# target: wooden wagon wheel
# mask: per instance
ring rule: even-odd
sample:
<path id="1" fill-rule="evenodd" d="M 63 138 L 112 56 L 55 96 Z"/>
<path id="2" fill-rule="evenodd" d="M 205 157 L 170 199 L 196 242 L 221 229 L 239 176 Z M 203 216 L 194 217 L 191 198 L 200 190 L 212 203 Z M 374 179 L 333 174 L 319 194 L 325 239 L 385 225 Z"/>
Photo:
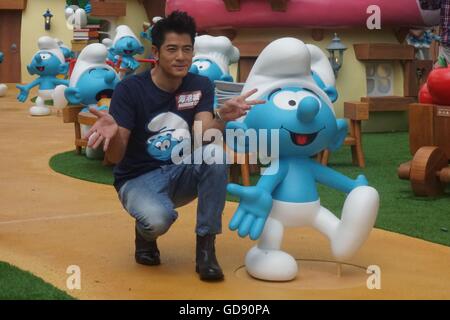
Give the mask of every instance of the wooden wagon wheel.
<path id="1" fill-rule="evenodd" d="M 416 153 L 411 163 L 410 174 L 410 180 L 413 191 L 417 196 L 434 196 L 442 194 L 445 188 L 445 181 L 441 177 L 441 172 L 447 172 L 446 167 L 448 167 L 448 160 L 444 152 L 439 147 L 429 146 L 420 148 Z"/>

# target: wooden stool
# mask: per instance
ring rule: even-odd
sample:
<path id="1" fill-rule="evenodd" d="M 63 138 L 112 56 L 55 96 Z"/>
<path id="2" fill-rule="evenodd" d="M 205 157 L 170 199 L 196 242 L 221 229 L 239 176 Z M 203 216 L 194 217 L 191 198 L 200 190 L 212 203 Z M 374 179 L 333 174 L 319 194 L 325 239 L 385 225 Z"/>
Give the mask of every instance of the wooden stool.
<path id="1" fill-rule="evenodd" d="M 74 142 L 77 154 L 81 154 L 82 147 L 86 147 L 87 145 L 87 141 L 86 139 L 82 139 L 81 135 L 81 131 L 80 124 L 78 120 L 78 115 L 83 108 L 82 106 L 72 106 L 70 107 L 66 107 L 62 109 L 63 117 L 63 122 L 66 123 L 74 123 L 75 135 L 75 140 Z"/>
<path id="2" fill-rule="evenodd" d="M 87 147 L 88 141 L 81 136 L 81 125 L 85 125 L 90 126 L 94 125 L 97 120 L 96 116 L 89 112 L 80 112 L 85 107 L 79 106 L 72 106 L 63 108 L 63 123 L 74 123 L 75 133 L 75 145 L 77 154 L 81 154 L 82 148 Z M 99 101 L 99 105 L 109 105 L 110 99 L 103 99 Z M 114 164 L 109 161 L 105 157 L 103 161 L 103 165 L 110 165 Z"/>
<path id="3" fill-rule="evenodd" d="M 366 167 L 365 166 L 365 160 L 363 151 L 362 147 L 361 130 L 361 120 L 368 120 L 369 116 L 369 104 L 365 102 L 344 102 L 344 117 L 349 119 L 349 123 L 350 129 L 349 135 L 345 138 L 344 145 L 348 145 L 351 147 L 352 157 L 352 161 L 353 165 L 357 165 L 362 168 Z M 327 166 L 330 154 L 329 150 L 323 150 L 318 156 L 318 161 L 322 164 Z"/>

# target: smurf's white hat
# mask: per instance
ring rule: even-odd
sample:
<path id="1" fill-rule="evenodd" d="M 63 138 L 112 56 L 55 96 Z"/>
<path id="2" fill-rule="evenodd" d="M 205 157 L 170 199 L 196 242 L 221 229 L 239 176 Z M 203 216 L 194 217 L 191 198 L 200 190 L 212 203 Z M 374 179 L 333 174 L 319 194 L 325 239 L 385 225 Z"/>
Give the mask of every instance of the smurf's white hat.
<path id="1" fill-rule="evenodd" d="M 336 81 L 334 73 L 331 65 L 328 58 L 322 50 L 318 47 L 314 45 L 310 44 L 305 44 L 310 52 L 311 56 L 311 68 L 321 79 L 325 85 L 334 87 Z"/>
<path id="2" fill-rule="evenodd" d="M 160 16 L 156 16 L 152 18 L 153 25 L 154 23 L 155 25 L 158 21 L 163 19 L 164 18 Z"/>
<path id="3" fill-rule="evenodd" d="M 75 87 L 79 79 L 84 72 L 93 68 L 99 67 L 106 68 L 114 72 L 116 71 L 110 66 L 106 64 L 106 60 L 108 53 L 106 47 L 102 44 L 98 43 L 94 43 L 87 46 L 82 50 L 78 58 L 70 78 L 69 85 L 71 87 Z"/>
<path id="4" fill-rule="evenodd" d="M 269 93 L 274 89 L 289 86 L 300 87 L 310 90 L 323 99 L 323 100 L 334 112 L 332 103 L 326 93 L 316 84 L 311 75 L 311 54 L 307 47 L 302 41 L 295 38 L 288 37 L 275 40 L 272 42 L 261 52 L 249 74 L 248 78 L 243 88 L 244 93 L 256 88 L 259 90 L 248 99 L 257 99 L 261 98 Z"/>
<path id="5" fill-rule="evenodd" d="M 116 33 L 115 37 L 113 41 L 113 46 L 115 46 L 117 42 L 118 41 L 122 38 L 128 36 L 135 38 L 139 44 L 139 45 L 143 46 L 142 45 L 140 41 L 136 36 L 132 30 L 126 25 L 119 25 L 116 29 Z"/>
<path id="6" fill-rule="evenodd" d="M 216 63 L 220 68 L 223 73 L 229 74 L 229 66 L 230 64 L 238 62 L 240 55 L 239 51 L 236 47 L 232 45 L 231 41 L 225 36 L 220 36 L 216 37 L 208 35 L 204 35 L 195 37 L 194 50 L 194 56 L 193 60 L 202 59 L 208 59 Z"/>
<path id="7" fill-rule="evenodd" d="M 43 36 L 38 39 L 38 45 L 39 51 L 36 53 L 45 52 L 49 52 L 58 58 L 61 62 L 61 63 L 65 63 L 65 59 L 63 54 L 57 42 L 52 38 L 48 36 Z"/>

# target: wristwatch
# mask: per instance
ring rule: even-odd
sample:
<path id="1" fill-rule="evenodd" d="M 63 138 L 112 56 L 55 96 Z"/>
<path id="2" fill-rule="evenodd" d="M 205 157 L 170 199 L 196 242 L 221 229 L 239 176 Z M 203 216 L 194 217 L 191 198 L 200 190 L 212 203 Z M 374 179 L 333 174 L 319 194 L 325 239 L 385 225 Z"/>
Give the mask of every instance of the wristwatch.
<path id="1" fill-rule="evenodd" d="M 222 118 L 218 110 L 220 109 L 214 109 L 214 115 L 216 119 L 222 122 L 225 122 Z"/>

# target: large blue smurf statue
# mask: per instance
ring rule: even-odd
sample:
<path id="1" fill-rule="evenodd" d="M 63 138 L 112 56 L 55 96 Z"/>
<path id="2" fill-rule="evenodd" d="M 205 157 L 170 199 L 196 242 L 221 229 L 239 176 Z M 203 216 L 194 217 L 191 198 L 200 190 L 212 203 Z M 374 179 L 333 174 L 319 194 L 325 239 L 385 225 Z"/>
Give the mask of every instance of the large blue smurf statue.
<path id="1" fill-rule="evenodd" d="M 208 35 L 202 35 L 195 38 L 194 49 L 194 57 L 190 72 L 202 75 L 207 77 L 212 81 L 218 80 L 223 81 L 234 81 L 229 71 L 229 65 L 238 62 L 240 55 L 239 51 L 226 36 L 220 36 L 216 37 Z"/>
<path id="2" fill-rule="evenodd" d="M 106 47 L 102 44 L 97 43 L 89 45 L 82 50 L 78 58 L 70 78 L 69 87 L 59 86 L 55 91 L 55 104 L 59 107 L 64 107 L 69 102 L 74 105 L 81 105 L 85 107 L 80 112 L 89 112 L 89 107 L 93 107 L 101 111 L 107 111 L 109 106 L 98 106 L 98 102 L 102 99 L 107 98 L 111 98 L 114 90 L 119 81 L 119 77 L 113 68 L 106 63 L 108 53 Z M 94 151 L 87 147 L 86 154 L 89 158 L 97 158 Z M 82 133 L 86 132 L 90 127 L 82 126 Z"/>
<path id="3" fill-rule="evenodd" d="M 56 86 L 61 85 L 68 85 L 68 81 L 57 78 L 57 75 L 62 74 L 66 74 L 68 70 L 68 65 L 66 62 L 63 54 L 55 39 L 47 36 L 42 36 L 38 41 L 39 50 L 34 56 L 31 62 L 27 67 L 28 71 L 31 75 L 38 75 L 39 77 L 27 85 L 16 85 L 20 92 L 17 98 L 20 102 L 24 102 L 28 99 L 29 92 L 34 86 L 39 86 L 38 96 L 36 100 L 36 106 L 32 106 L 30 109 L 30 114 L 34 116 L 40 116 L 49 115 L 51 112 L 50 108 L 45 105 L 45 100 L 49 100 L 53 99 L 53 92 Z"/>
<path id="4" fill-rule="evenodd" d="M 114 90 L 119 81 L 118 75 L 113 68 L 106 63 L 108 53 L 106 47 L 102 44 L 97 43 L 89 45 L 81 51 L 70 78 L 69 87 L 65 89 L 64 94 L 65 98 L 72 104 L 80 104 L 84 106 L 83 112 L 88 112 L 90 106 L 101 110 L 108 110 L 107 106 L 98 106 L 98 102 L 103 98 L 111 98 Z"/>
<path id="5" fill-rule="evenodd" d="M 144 53 L 144 48 L 140 41 L 129 27 L 125 25 L 119 25 L 116 29 L 116 35 L 113 41 L 112 46 L 109 50 L 110 50 L 110 55 L 115 57 L 115 62 L 117 62 L 117 57 L 120 57 L 121 60 L 120 69 L 127 69 L 126 75 L 133 73 L 137 69 L 139 68 L 140 64 L 133 56 Z"/>
<path id="6" fill-rule="evenodd" d="M 204 35 L 195 37 L 193 62 L 189 72 L 208 77 L 217 86 L 224 82 L 233 82 L 233 79 L 230 73 L 229 66 L 234 63 L 238 62 L 240 57 L 240 52 L 231 42 L 227 37 L 223 36 L 216 37 L 208 35 Z M 219 97 L 217 93 L 218 91 L 216 87 L 216 94 L 214 100 L 214 108 L 217 108 L 223 100 L 230 97 Z M 235 84 L 241 86 L 243 84 Z"/>
<path id="7" fill-rule="evenodd" d="M 326 58 L 319 49 L 294 38 L 283 38 L 270 43 L 259 56 L 242 91 L 247 92 L 253 88 L 259 90 L 248 99 L 264 99 L 265 103 L 253 107 L 242 121 L 229 122 L 228 129 L 241 129 L 245 132 L 252 130 L 267 130 L 269 135 L 276 130 L 279 135 L 279 155 L 271 158 L 271 165 L 261 177 L 256 186 L 245 187 L 234 184 L 228 184 L 228 191 L 240 198 L 240 204 L 228 226 L 242 237 L 248 237 L 259 242 L 246 254 L 245 265 L 248 273 L 255 278 L 274 281 L 285 281 L 294 279 L 299 271 L 296 259 L 281 249 L 284 228 L 310 226 L 327 236 L 331 244 L 332 253 L 337 260 L 342 261 L 351 258 L 367 239 L 376 219 L 379 205 L 379 197 L 377 191 L 369 185 L 363 174 L 353 179 L 315 161 L 314 156 L 324 149 L 335 150 L 341 146 L 347 133 L 346 121 L 336 119 L 332 103 L 337 97 L 336 91 L 332 85 L 333 81 L 331 67 L 324 62 Z M 347 194 L 340 219 L 321 205 L 316 183 L 320 183 L 343 192 Z M 276 147 L 273 142 L 269 147 L 272 152 Z M 312 61 L 317 70 L 311 66 Z M 262 141 L 258 141 L 260 149 Z"/>

